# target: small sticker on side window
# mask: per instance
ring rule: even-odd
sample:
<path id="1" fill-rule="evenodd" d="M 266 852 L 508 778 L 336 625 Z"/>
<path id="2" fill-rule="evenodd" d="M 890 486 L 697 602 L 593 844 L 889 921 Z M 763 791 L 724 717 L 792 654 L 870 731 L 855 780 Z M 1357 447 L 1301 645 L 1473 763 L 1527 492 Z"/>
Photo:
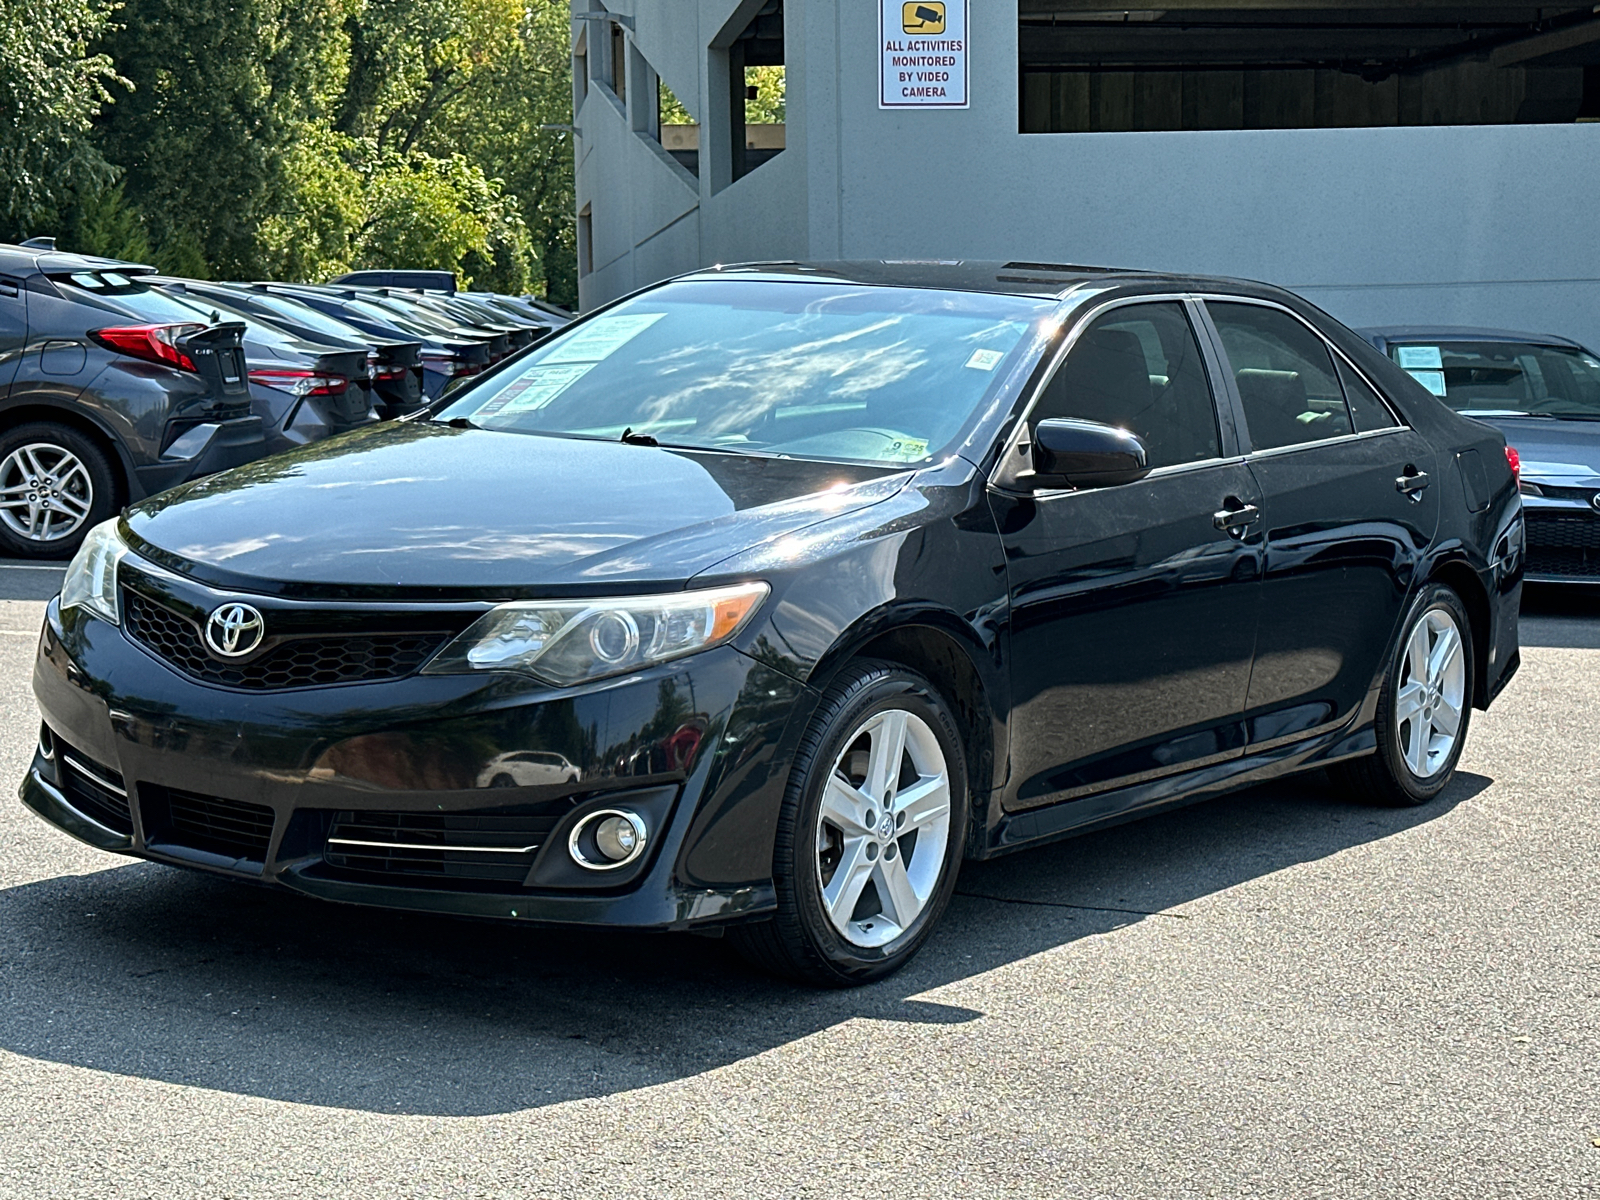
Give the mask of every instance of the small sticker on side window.
<path id="1" fill-rule="evenodd" d="M 1438 346 L 1401 346 L 1396 348 L 1398 365 L 1408 370 L 1443 370 L 1441 350 Z"/>
<path id="2" fill-rule="evenodd" d="M 992 371 L 1004 357 L 1003 352 L 992 349 L 980 349 L 973 352 L 964 365 L 969 368 L 985 371 Z"/>

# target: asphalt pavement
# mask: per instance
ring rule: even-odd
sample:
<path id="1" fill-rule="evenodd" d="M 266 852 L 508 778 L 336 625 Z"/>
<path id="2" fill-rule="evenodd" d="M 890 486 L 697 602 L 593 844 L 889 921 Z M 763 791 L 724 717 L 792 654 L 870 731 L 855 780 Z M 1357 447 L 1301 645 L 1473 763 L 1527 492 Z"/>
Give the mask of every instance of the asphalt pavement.
<path id="1" fill-rule="evenodd" d="M 338 907 L 98 853 L 49 828 L 15 802 L 0 802 L 0 1197 L 860 1197 L 1570 1197 L 1600 1192 L 1600 704 L 1600 596 L 1539 592 L 1525 608 L 1523 671 L 1491 713 L 1476 715 L 1459 777 L 1435 805 L 1405 812 L 1358 807 L 1312 775 L 962 871 L 958 899 L 923 954 L 900 976 L 855 992 L 804 992 L 749 972 L 716 939 L 544 931 Z M 38 726 L 28 681 L 40 613 L 60 574 L 0 563 L 0 776 L 20 779 Z"/>

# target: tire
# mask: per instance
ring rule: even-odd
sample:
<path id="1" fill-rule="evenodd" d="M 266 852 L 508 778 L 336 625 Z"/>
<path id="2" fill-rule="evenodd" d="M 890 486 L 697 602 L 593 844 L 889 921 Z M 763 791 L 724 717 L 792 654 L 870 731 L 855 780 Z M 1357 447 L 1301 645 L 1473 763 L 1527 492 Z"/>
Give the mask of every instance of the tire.
<path id="1" fill-rule="evenodd" d="M 89 529 L 114 514 L 116 480 L 105 454 L 94 441 L 70 427 L 50 422 L 29 422 L 5 431 L 0 437 L 0 555 L 24 558 L 67 558 L 77 551 Z"/>
<path id="2" fill-rule="evenodd" d="M 1460 597 L 1445 584 L 1428 584 L 1409 611 L 1385 674 L 1376 717 L 1377 750 L 1372 754 L 1333 766 L 1329 771 L 1334 781 L 1368 803 L 1389 806 L 1418 806 L 1433 800 L 1451 780 L 1468 736 L 1474 682 L 1474 654 L 1470 621 Z M 1453 628 L 1458 642 L 1453 654 L 1443 655 L 1439 640 L 1447 628 Z M 1412 688 L 1419 661 L 1428 664 L 1421 693 Z M 1452 741 L 1441 741 L 1452 722 L 1456 728 Z M 1438 672 L 1430 670 L 1436 658 L 1446 666 Z"/>
<path id="3" fill-rule="evenodd" d="M 773 919 L 729 930 L 733 943 L 748 960 L 773 973 L 814 986 L 836 987 L 861 985 L 896 971 L 918 952 L 950 900 L 962 859 L 968 818 L 968 779 L 961 738 L 950 706 L 928 680 L 895 664 L 866 659 L 849 666 L 827 690 L 798 748 L 778 822 L 773 868 L 779 908 Z M 886 767 L 898 738 L 899 756 L 893 776 Z"/>

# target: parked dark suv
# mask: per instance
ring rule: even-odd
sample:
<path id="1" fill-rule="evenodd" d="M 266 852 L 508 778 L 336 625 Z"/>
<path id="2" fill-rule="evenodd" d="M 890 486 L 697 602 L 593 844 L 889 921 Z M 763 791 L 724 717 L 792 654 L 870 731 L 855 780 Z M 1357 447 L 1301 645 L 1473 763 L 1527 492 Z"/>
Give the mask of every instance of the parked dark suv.
<path id="1" fill-rule="evenodd" d="M 126 504 L 201 475 L 251 461 L 265 453 L 262 421 L 252 413 L 242 349 L 243 323 L 152 323 L 118 302 L 115 281 L 95 290 L 73 280 L 110 278 L 103 268 L 80 256 L 0 245 L 0 556 L 65 557 L 77 549 L 88 529 Z"/>

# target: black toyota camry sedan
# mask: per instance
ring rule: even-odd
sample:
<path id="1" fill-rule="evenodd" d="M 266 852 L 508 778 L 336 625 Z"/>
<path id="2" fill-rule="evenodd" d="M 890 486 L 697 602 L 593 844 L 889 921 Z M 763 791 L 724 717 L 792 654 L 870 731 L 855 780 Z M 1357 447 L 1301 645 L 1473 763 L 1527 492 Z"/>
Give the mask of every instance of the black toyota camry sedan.
<path id="1" fill-rule="evenodd" d="M 1454 413 L 1363 340 L 1289 292 L 1236 281 L 1029 264 L 830 264 L 718 268 L 654 286 L 576 322 L 413 419 L 369 427 L 173 490 L 95 528 L 47 613 L 34 681 L 45 724 L 21 797 L 60 829 L 105 849 L 359 904 L 595 926 L 721 929 L 759 964 L 816 984 L 857 984 L 896 969 L 930 936 L 965 858 L 985 858 L 1291 773 L 1325 767 L 1351 796 L 1386 804 L 1426 804 L 1452 777 L 1474 708 L 1486 708 L 1517 668 L 1523 531 L 1517 484 L 1499 432 Z"/>

